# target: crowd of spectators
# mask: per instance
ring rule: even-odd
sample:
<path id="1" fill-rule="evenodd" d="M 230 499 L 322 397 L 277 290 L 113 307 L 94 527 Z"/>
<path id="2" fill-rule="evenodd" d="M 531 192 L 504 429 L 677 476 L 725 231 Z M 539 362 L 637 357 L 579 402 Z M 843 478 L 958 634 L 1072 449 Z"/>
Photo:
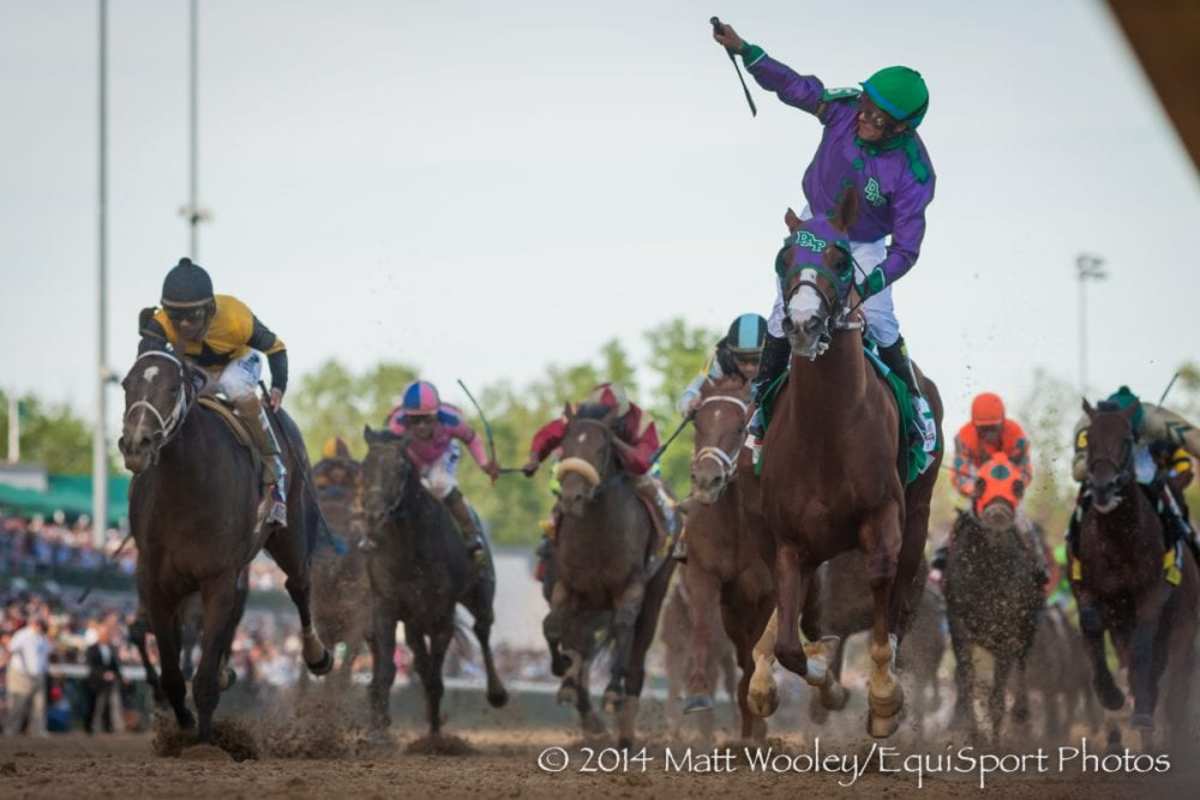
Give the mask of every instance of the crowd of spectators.
<path id="1" fill-rule="evenodd" d="M 106 562 L 111 562 L 110 573 L 124 577 L 131 582 L 136 569 L 137 557 L 136 544 L 131 540 L 121 547 L 125 537 L 121 531 L 110 527 L 106 532 L 104 547 L 98 549 L 94 546 L 91 519 L 86 515 L 81 515 L 71 524 L 60 511 L 48 519 L 40 515 L 25 517 L 0 514 L 0 574 L 60 580 L 77 576 L 81 573 L 95 573 L 106 567 Z M 251 565 L 249 580 L 252 591 L 274 591 L 283 589 L 283 574 L 266 555 L 260 555 Z"/>

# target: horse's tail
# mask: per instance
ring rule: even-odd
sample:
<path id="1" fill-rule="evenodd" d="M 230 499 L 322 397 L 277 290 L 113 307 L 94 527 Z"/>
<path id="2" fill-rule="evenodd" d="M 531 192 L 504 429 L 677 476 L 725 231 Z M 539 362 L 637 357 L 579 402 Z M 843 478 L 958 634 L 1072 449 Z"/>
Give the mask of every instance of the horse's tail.
<path id="1" fill-rule="evenodd" d="M 338 556 L 346 555 L 349 551 L 348 545 L 341 537 L 334 533 L 321 511 L 316 491 L 312 484 L 310 464 L 301 432 L 295 422 L 287 412 L 281 408 L 275 412 L 275 417 L 283 435 L 284 447 L 291 451 L 296 467 L 293 491 L 297 484 L 304 493 L 305 501 L 304 520 L 306 547 L 309 556 L 324 546 L 331 547 Z"/>

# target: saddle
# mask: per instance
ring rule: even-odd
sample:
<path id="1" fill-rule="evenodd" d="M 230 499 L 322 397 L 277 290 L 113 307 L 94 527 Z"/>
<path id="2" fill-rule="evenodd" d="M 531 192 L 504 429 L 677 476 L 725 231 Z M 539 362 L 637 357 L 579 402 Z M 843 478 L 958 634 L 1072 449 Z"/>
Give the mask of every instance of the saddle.
<path id="1" fill-rule="evenodd" d="M 257 421 L 247 421 L 237 415 L 232 405 L 222 398 L 212 395 L 203 395 L 196 400 L 197 404 L 216 414 L 226 425 L 234 435 L 235 439 L 249 452 L 256 471 L 264 477 L 264 483 L 268 481 L 267 467 L 256 445 L 252 434 L 247 427 L 252 424 L 257 424 Z"/>

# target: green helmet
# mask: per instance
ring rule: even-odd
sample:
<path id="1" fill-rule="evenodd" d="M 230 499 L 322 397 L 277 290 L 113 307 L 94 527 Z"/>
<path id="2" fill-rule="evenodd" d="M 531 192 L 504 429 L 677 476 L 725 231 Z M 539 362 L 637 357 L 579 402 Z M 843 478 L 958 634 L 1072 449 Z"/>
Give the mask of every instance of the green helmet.
<path id="1" fill-rule="evenodd" d="M 908 67 L 902 66 L 894 66 L 881 69 L 875 73 L 862 84 L 865 92 L 878 107 L 899 122 L 907 123 L 911 128 L 916 128 L 922 121 L 928 108 L 929 92 L 925 82 L 920 73 Z"/>

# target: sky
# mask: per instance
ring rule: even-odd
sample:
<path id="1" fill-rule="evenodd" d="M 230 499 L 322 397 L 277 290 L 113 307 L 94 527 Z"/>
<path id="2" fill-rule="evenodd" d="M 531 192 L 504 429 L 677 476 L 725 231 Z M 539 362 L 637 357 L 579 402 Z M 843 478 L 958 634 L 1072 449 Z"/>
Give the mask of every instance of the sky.
<path id="1" fill-rule="evenodd" d="M 1177 365 L 1193 356 L 1200 326 L 1192 301 L 1200 287 L 1192 247 L 1200 213 L 1198 177 L 1107 8 L 1101 1 L 841 3 L 741 2 L 726 9 L 710 2 L 331 2 L 200 0 L 200 202 L 214 217 L 201 231 L 197 261 L 210 270 L 219 291 L 240 296 L 287 344 L 294 377 L 333 357 L 361 370 L 384 358 L 416 364 L 457 402 L 456 377 L 474 385 L 535 380 L 548 364 L 591 359 L 604 341 L 618 336 L 644 357 L 643 331 L 674 316 L 719 330 L 742 311 L 769 312 L 784 209 L 803 206 L 801 178 L 820 136 L 820 124 L 751 84 L 760 114 L 751 118 L 727 57 L 712 40 L 707 20 L 714 12 L 774 57 L 835 87 L 855 85 L 880 66 L 901 63 L 919 68 L 932 88 L 930 110 L 921 130 L 939 178 L 920 261 L 894 288 L 897 312 L 912 354 L 941 387 L 949 428 L 964 421 L 973 394 L 990 389 L 1016 401 L 1030 390 L 1035 366 L 1075 383 L 1079 351 L 1077 253 L 1101 254 L 1111 277 L 1088 287 L 1090 376 L 1095 393 L 1124 382 L 1156 398 Z M 0 3 L 0 387 L 70 403 L 85 415 L 94 415 L 97 235 L 97 14 L 95 1 L 43 0 Z M 164 272 L 186 253 L 189 233 L 177 210 L 187 201 L 187 0 L 110 0 L 109 364 L 122 374 L 135 356 L 137 311 L 157 301 Z"/>

